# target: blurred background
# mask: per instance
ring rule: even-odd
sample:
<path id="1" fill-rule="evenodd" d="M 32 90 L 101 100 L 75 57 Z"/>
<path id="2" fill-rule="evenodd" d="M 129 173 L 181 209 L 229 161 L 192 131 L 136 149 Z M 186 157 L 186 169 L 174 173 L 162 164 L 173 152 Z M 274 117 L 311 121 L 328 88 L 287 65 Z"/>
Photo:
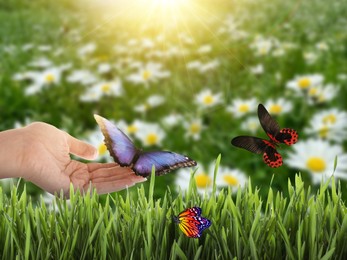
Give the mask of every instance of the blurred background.
<path id="1" fill-rule="evenodd" d="M 222 156 L 217 182 L 218 189 L 243 187 L 250 177 L 253 186 L 259 187 L 262 195 L 267 194 L 270 183 L 275 190 L 286 191 L 289 178 L 292 182 L 296 173 L 301 172 L 306 185 L 317 189 L 321 180 L 334 175 L 346 188 L 347 170 L 347 40 L 347 6 L 344 1 L 302 0 L 285 1 L 279 0 L 86 0 L 67 1 L 38 0 L 0 0 L 0 130 L 21 127 L 35 121 L 44 121 L 96 146 L 100 152 L 99 162 L 113 161 L 103 143 L 103 137 L 92 115 L 98 114 L 112 121 L 129 136 L 143 150 L 169 150 L 188 155 L 198 162 L 195 178 L 198 190 L 207 194 L 211 191 L 214 165 L 218 154 Z M 262 156 L 231 146 L 230 140 L 237 135 L 250 135 L 267 138 L 258 121 L 257 108 L 259 102 L 263 104 L 282 127 L 296 129 L 299 134 L 299 142 L 291 147 L 282 144 L 278 149 L 283 157 L 283 166 L 276 169 L 269 168 L 263 161 Z M 172 192 L 186 189 L 191 169 L 182 169 L 157 178 L 155 196 L 161 197 L 169 185 Z M 32 184 L 27 184 L 28 191 L 34 196 L 45 194 Z M 2 180 L 1 184 L 7 193 L 15 180 Z M 334 162 L 337 155 L 337 167 L 334 173 Z"/>

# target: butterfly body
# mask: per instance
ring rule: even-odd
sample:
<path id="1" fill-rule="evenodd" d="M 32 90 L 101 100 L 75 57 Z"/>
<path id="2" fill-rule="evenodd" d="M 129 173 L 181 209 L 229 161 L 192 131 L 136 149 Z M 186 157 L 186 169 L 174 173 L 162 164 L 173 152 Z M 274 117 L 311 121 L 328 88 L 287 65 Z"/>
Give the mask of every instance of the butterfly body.
<path id="1" fill-rule="evenodd" d="M 298 133 L 293 129 L 289 128 L 285 128 L 281 129 L 277 123 L 270 115 L 263 105 L 259 103 L 258 108 L 258 115 L 260 123 L 262 127 L 268 136 L 270 140 L 267 140 L 251 136 L 240 136 L 233 138 L 231 142 L 234 146 L 245 149 L 254 153 L 263 154 L 263 159 L 266 164 L 271 167 L 274 168 L 280 167 L 283 163 L 282 156 L 277 152 L 276 148 L 279 144 L 283 143 L 287 145 L 292 145 L 296 143 L 298 139 Z"/>
<path id="2" fill-rule="evenodd" d="M 180 154 L 169 151 L 143 151 L 135 147 L 132 141 L 124 133 L 108 120 L 98 115 L 94 115 L 95 118 L 100 127 L 105 139 L 105 144 L 115 162 L 124 167 L 129 167 L 138 175 L 146 177 L 150 175 L 153 164 L 155 167 L 155 172 L 158 176 L 169 172 L 178 168 L 195 166 L 196 162 L 188 157 Z"/>
<path id="3" fill-rule="evenodd" d="M 202 212 L 201 208 L 197 207 L 191 207 L 193 208 L 188 208 L 180 213 L 177 217 L 175 215 L 174 218 L 174 222 L 176 222 L 185 235 L 191 238 L 197 238 L 201 237 L 202 231 L 211 226 L 211 221 L 208 219 L 201 216 L 201 212 Z"/>

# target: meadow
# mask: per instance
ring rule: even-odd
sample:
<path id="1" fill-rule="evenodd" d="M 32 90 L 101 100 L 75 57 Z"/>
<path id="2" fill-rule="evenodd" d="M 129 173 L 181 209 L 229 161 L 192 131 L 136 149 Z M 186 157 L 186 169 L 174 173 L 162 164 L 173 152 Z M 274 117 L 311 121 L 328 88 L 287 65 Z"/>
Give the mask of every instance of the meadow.
<path id="1" fill-rule="evenodd" d="M 293 199 L 287 182 L 294 183 L 299 172 L 302 187 L 316 195 L 333 175 L 341 190 L 339 205 L 343 205 L 347 196 L 345 190 L 347 182 L 347 59 L 347 5 L 341 0 L 330 2 L 319 0 L 246 0 L 238 1 L 216 0 L 165 1 L 121 0 L 88 1 L 0 0 L 0 130 L 22 127 L 34 121 L 45 121 L 99 148 L 99 162 L 112 162 L 111 158 L 104 144 L 101 132 L 92 114 L 98 114 L 112 121 L 145 150 L 167 150 L 185 154 L 197 161 L 198 167 L 181 169 L 155 179 L 153 198 L 159 200 L 172 196 L 182 200 L 181 194 L 189 191 L 192 169 L 197 193 L 207 200 L 220 192 L 230 203 L 248 189 L 256 190 L 260 200 L 267 201 L 270 193 L 278 194 L 289 200 Z M 232 146 L 230 140 L 239 134 L 267 138 L 257 118 L 257 107 L 261 102 L 282 128 L 294 128 L 299 134 L 299 141 L 292 146 L 281 145 L 278 150 L 283 157 L 283 166 L 271 169 L 263 161 L 262 156 Z M 13 197 L 13 190 L 28 195 L 38 207 L 42 207 L 41 195 L 49 207 L 56 199 L 30 183 L 14 180 L 1 180 L 1 185 L 4 196 Z M 149 189 L 149 180 L 141 186 L 95 199 L 95 207 L 101 207 L 112 198 L 118 200 L 127 196 L 142 197 L 141 191 Z M 244 255 L 233 252 L 224 252 L 224 257 Z M 217 158 L 220 154 L 218 173 L 214 175 Z M 179 207 L 191 205 L 186 199 Z M 29 255 L 23 246 L 22 256 Z M 268 257 L 281 255 L 274 251 Z M 254 256 L 250 250 L 245 256 Z M 283 238 L 283 228 L 278 226 Z M 340 256 L 345 252 L 340 248 Z M 298 256 L 300 251 L 291 255 Z"/>

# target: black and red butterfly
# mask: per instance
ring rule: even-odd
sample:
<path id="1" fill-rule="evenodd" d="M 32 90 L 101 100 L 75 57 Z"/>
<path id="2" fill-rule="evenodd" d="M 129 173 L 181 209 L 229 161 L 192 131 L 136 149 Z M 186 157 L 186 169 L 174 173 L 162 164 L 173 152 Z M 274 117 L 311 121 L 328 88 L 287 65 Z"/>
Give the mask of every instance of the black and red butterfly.
<path id="1" fill-rule="evenodd" d="M 298 139 L 298 133 L 294 129 L 286 128 L 280 129 L 278 124 L 270 115 L 266 109 L 262 104 L 258 104 L 258 117 L 261 125 L 265 132 L 269 136 L 270 140 L 267 140 L 251 136 L 237 136 L 231 140 L 232 145 L 245 149 L 251 152 L 259 154 L 263 154 L 263 159 L 266 164 L 271 167 L 274 168 L 280 167 L 283 163 L 282 156 L 277 152 L 276 147 L 281 143 L 288 145 L 292 145 L 296 143 Z"/>

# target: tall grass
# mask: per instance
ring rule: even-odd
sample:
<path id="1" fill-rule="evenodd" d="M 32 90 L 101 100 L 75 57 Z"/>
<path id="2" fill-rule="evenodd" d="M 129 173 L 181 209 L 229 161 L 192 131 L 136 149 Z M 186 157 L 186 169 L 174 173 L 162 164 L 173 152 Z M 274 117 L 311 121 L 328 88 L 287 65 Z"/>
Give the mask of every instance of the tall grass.
<path id="1" fill-rule="evenodd" d="M 294 184 L 288 182 L 289 197 L 284 198 L 280 192 L 275 194 L 270 187 L 266 201 L 262 201 L 259 195 L 259 189 L 252 189 L 251 182 L 244 190 L 240 189 L 233 195 L 230 189 L 214 194 L 199 196 L 192 181 L 189 190 L 174 197 L 168 188 L 162 199 L 154 200 L 155 179 L 153 175 L 148 192 L 141 186 L 137 188 L 137 194 L 128 192 L 126 196 L 108 195 L 103 203 L 95 192 L 90 196 L 83 196 L 79 193 L 71 192 L 71 199 L 56 198 L 49 208 L 42 200 L 37 204 L 32 202 L 25 189 L 21 194 L 14 186 L 10 196 L 5 196 L 0 188 L 0 255 L 2 259 L 184 259 L 339 259 L 347 255 L 347 247 L 345 241 L 347 237 L 347 226 L 346 207 L 341 199 L 341 190 L 333 179 L 321 184 L 316 194 L 312 194 L 310 188 L 305 189 L 301 176 L 297 174 Z M 172 216 L 177 214 L 183 209 L 194 205 L 201 206 L 204 216 L 212 220 L 212 226 L 204 232 L 201 239 L 193 239 L 186 237 L 172 220 Z"/>

